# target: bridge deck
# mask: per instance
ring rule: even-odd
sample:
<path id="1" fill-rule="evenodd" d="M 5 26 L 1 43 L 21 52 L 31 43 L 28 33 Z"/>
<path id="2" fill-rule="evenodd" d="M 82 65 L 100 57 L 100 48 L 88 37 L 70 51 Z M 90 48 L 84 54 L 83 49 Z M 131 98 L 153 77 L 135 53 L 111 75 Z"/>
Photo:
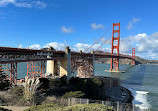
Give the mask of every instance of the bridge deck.
<path id="1" fill-rule="evenodd" d="M 18 62 L 20 62 L 34 61 L 55 60 L 61 60 L 66 59 L 65 54 L 65 52 L 63 51 L 54 51 L 40 50 L 24 49 L 16 48 L 4 47 L 0 47 L 0 63 Z M 132 59 L 133 61 L 133 58 L 129 56 L 120 55 L 112 54 L 114 55 L 106 54 L 95 54 L 95 58 L 97 59 L 102 58 L 115 58 Z M 73 60 L 78 58 L 75 58 L 77 56 L 79 58 L 86 59 L 90 58 L 94 55 L 90 53 L 83 53 L 75 52 L 71 52 L 72 57 L 74 56 Z"/>

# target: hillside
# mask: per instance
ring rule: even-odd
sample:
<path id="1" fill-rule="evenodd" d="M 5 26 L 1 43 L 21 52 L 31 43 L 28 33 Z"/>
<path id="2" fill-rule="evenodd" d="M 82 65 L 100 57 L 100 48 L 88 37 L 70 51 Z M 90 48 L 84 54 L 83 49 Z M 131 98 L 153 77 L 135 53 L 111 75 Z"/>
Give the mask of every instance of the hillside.
<path id="1" fill-rule="evenodd" d="M 158 64 L 158 60 L 149 60 L 142 58 L 138 56 L 136 56 L 136 62 L 137 60 L 136 64 Z M 96 63 L 110 63 L 110 58 L 106 58 L 104 59 L 100 59 L 96 60 Z M 120 59 L 119 63 L 120 61 L 120 64 L 130 64 L 131 62 L 131 60 L 127 59 Z M 94 52 L 97 54 L 111 54 L 108 52 L 104 52 L 99 50 Z M 123 55 L 122 53 L 121 55 Z M 128 56 L 127 54 L 126 56 Z"/>

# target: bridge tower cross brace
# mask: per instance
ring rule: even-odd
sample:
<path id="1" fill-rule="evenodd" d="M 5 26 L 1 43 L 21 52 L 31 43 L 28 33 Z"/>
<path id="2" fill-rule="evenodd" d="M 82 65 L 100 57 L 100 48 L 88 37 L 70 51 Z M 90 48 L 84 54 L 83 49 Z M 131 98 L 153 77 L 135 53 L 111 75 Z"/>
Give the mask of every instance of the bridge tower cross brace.
<path id="1" fill-rule="evenodd" d="M 17 63 L 9 63 L 5 64 L 0 64 L 0 70 L 4 71 L 4 72 L 6 75 L 8 80 L 10 80 L 10 83 L 13 85 L 17 85 Z"/>
<path id="2" fill-rule="evenodd" d="M 135 65 L 135 48 L 132 48 L 132 56 L 133 60 L 131 61 L 131 65 Z"/>
<path id="3" fill-rule="evenodd" d="M 112 40 L 111 55 L 115 54 L 114 53 L 115 48 L 117 52 L 117 57 L 119 54 L 119 50 L 120 36 L 120 23 L 113 23 L 112 36 Z M 119 58 L 111 58 L 111 62 L 110 71 L 119 71 Z"/>
<path id="4" fill-rule="evenodd" d="M 40 77 L 44 77 L 45 75 L 45 61 L 29 61 L 31 62 L 27 62 L 27 74 L 28 78 L 33 78 Z"/>

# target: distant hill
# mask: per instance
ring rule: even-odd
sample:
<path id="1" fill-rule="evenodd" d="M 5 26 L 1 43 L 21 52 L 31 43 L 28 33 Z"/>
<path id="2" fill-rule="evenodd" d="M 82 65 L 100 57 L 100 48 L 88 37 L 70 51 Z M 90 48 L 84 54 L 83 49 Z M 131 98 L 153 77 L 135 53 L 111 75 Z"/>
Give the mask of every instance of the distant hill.
<path id="1" fill-rule="evenodd" d="M 158 64 L 158 60 L 149 60 L 142 58 L 138 56 L 134 57 L 136 58 L 136 64 Z M 99 59 L 95 61 L 98 63 L 110 63 L 111 58 L 110 60 L 110 58 L 107 58 L 103 59 Z M 118 61 L 122 64 L 131 64 L 131 60 L 127 59 L 120 59 L 120 61 Z M 108 52 L 103 52 L 103 51 L 98 50 L 94 52 L 96 53 L 94 54 L 112 54 Z M 120 54 L 123 55 L 125 54 Z M 125 55 L 128 56 L 130 55 Z"/>

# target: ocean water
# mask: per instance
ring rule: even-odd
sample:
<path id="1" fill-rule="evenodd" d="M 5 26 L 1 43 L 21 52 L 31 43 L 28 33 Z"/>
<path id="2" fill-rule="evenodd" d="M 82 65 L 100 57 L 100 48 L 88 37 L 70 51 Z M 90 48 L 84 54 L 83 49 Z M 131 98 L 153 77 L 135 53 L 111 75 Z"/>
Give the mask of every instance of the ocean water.
<path id="1" fill-rule="evenodd" d="M 120 65 L 120 70 L 125 71 L 125 73 L 110 73 L 105 71 L 105 70 L 109 70 L 110 66 L 109 64 L 100 64 L 96 63 L 94 66 L 94 72 L 95 76 L 105 76 L 119 78 L 121 81 L 121 85 L 129 89 L 132 93 L 134 97 L 133 104 L 134 102 L 135 106 L 140 108 L 141 110 L 139 111 L 145 111 L 145 109 L 150 108 L 151 108 L 151 111 L 158 111 L 158 73 L 158 65 L 138 65 L 134 66 L 128 65 Z M 24 78 L 27 74 L 27 67 L 26 63 L 19 63 L 18 66 L 18 78 Z"/>
<path id="2" fill-rule="evenodd" d="M 119 78 L 121 81 L 121 85 L 129 89 L 132 93 L 134 97 L 133 104 L 134 102 L 135 106 L 140 108 L 141 110 L 139 111 L 146 111 L 146 109 L 151 108 L 151 111 L 158 111 L 158 74 L 158 65 L 138 65 L 134 66 L 128 65 L 120 65 L 120 70 L 122 70 L 126 72 L 124 73 L 109 73 L 104 71 L 106 68 L 106 70 L 110 68 L 110 65 L 108 64 L 95 64 L 95 75 L 100 76 L 106 76 Z"/>

